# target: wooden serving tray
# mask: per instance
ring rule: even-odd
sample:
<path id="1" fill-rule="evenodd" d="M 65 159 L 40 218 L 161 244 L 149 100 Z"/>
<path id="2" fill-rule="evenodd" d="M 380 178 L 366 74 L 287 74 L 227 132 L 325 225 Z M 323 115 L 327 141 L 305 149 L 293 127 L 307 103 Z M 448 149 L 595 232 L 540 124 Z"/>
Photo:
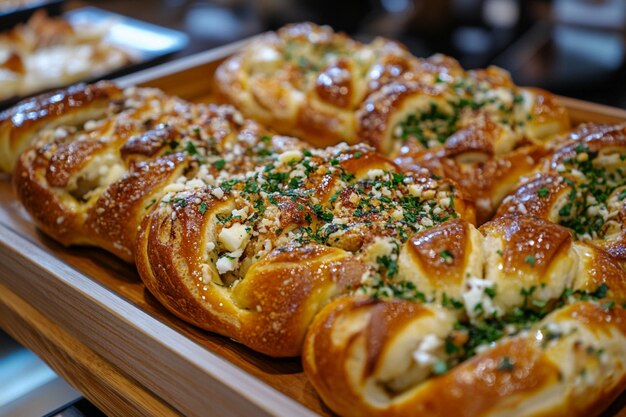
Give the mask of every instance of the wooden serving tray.
<path id="1" fill-rule="evenodd" d="M 332 414 L 321 402 L 302 371 L 299 359 L 273 359 L 257 353 L 229 339 L 196 329 L 172 316 L 146 291 L 133 267 L 100 250 L 85 248 L 63 248 L 37 231 L 25 211 L 15 199 L 9 176 L 0 177 L 0 327 L 40 356 L 57 372 L 108 415 L 131 416 L 135 415 L 244 416 L 307 416 Z M 158 87 L 169 93 L 193 101 L 211 101 L 213 72 L 222 60 L 244 44 L 237 43 L 159 66 L 118 80 L 123 86 L 136 85 Z M 563 98 L 575 123 L 584 121 L 613 122 L 626 121 L 626 111 L 571 99 Z M 604 415 L 626 417 L 626 394 L 620 397 Z"/>

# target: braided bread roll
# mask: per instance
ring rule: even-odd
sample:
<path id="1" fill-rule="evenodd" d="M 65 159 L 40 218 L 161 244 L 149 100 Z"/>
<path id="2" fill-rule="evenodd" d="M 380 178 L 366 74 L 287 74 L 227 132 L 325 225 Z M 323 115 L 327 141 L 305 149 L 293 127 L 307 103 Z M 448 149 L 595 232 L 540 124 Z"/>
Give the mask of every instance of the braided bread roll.
<path id="1" fill-rule="evenodd" d="M 350 296 L 340 298 L 327 306 L 316 316 L 305 339 L 303 358 L 305 372 L 327 405 L 341 416 L 509 416 L 571 416 L 596 415 L 626 387 L 626 310 L 620 306 L 626 300 L 624 272 L 612 257 L 599 248 L 572 239 L 568 229 L 539 219 L 525 216 L 504 216 L 481 227 L 480 232 L 462 220 L 451 220 L 440 228 L 421 232 L 414 236 L 399 264 L 399 280 L 363 289 Z M 450 241 L 450 233 L 458 238 Z"/>
<path id="2" fill-rule="evenodd" d="M 307 326 L 318 311 L 331 299 L 360 285 L 362 280 L 382 271 L 391 274 L 403 243 L 414 233 L 460 215 L 473 221 L 473 211 L 453 190 L 452 183 L 431 178 L 427 172 L 406 176 L 390 161 L 363 145 L 350 147 L 344 145 L 320 150 L 282 153 L 270 163 L 244 175 L 220 181 L 204 179 L 204 187 L 194 180 L 185 184 L 184 189 L 164 196 L 156 209 L 145 217 L 138 240 L 137 265 L 147 287 L 174 313 L 200 327 L 227 335 L 261 352 L 274 356 L 298 356 Z"/>
<path id="3" fill-rule="evenodd" d="M 152 206 L 174 183 L 198 170 L 201 162 L 205 164 L 204 169 L 217 175 L 219 169 L 225 173 L 249 169 L 258 159 L 264 159 L 252 148 L 285 149 L 298 148 L 305 145 L 294 139 L 275 137 L 263 142 L 256 140 L 267 132 L 253 122 L 243 120 L 240 114 L 228 107 L 194 105 L 152 89 L 121 89 L 110 83 L 103 82 L 83 88 L 74 87 L 57 93 L 31 99 L 16 107 L 10 117 L 2 121 L 2 128 L 8 133 L 3 144 L 19 139 L 14 145 L 16 150 L 32 143 L 18 158 L 13 178 L 18 196 L 42 230 L 61 243 L 99 246 L 127 261 L 133 261 L 137 230 L 143 218 Z M 92 101 L 81 108 L 86 96 Z M 229 163 L 225 164 L 225 155 L 229 155 Z"/>
<path id="4" fill-rule="evenodd" d="M 502 199 L 515 185 L 519 176 L 528 173 L 545 153 L 542 144 L 551 137 L 570 128 L 567 112 L 551 94 L 539 89 L 515 87 L 507 72 L 495 67 L 474 71 L 464 71 L 454 59 L 438 55 L 425 59 L 415 58 L 400 44 L 379 37 L 369 44 L 359 43 L 329 28 L 306 23 L 286 26 L 275 33 L 265 34 L 223 63 L 216 72 L 216 88 L 246 115 L 277 128 L 281 133 L 295 135 L 317 146 L 359 141 L 373 145 L 377 150 L 409 169 L 427 168 L 453 179 L 476 201 L 479 223 L 488 220 Z"/>
<path id="5" fill-rule="evenodd" d="M 399 257 L 397 278 L 363 285 L 349 296 L 338 299 L 321 311 L 311 326 L 304 343 L 303 362 L 306 373 L 326 403 L 339 415 L 431 415 L 490 416 L 497 415 L 544 416 L 598 415 L 626 386 L 626 372 L 624 366 L 626 275 L 621 257 L 624 203 L 622 199 L 625 169 L 624 126 L 586 125 L 549 145 L 550 154 L 540 163 L 537 174 L 523 181 L 518 190 L 504 200 L 495 219 L 477 229 L 462 220 L 451 220 L 434 229 L 419 232 L 410 239 Z"/>
<path id="6" fill-rule="evenodd" d="M 42 230 L 64 245 L 94 245 L 107 250 L 125 260 L 136 261 L 142 280 L 158 300 L 184 320 L 233 338 L 261 352 L 276 356 L 298 356 L 306 329 L 316 312 L 330 299 L 360 284 L 362 277 L 388 264 L 378 258 L 388 259 L 415 232 L 460 215 L 475 222 L 473 209 L 449 181 L 435 179 L 425 170 L 405 176 L 394 163 L 363 145 L 310 150 L 298 139 L 272 135 L 228 106 L 194 105 L 152 89 L 120 89 L 106 82 L 88 87 L 95 93 L 99 88 L 114 92 L 118 99 L 99 110 L 100 117 L 88 120 L 71 106 L 55 109 L 58 121 L 48 115 L 56 95 L 42 96 L 21 105 L 36 115 L 45 115 L 45 122 L 33 119 L 32 130 L 21 133 L 25 145 L 29 144 L 18 160 L 13 178 L 18 196 Z M 56 94 L 73 103 L 74 89 Z M 17 111 L 5 124 L 27 116 Z"/>

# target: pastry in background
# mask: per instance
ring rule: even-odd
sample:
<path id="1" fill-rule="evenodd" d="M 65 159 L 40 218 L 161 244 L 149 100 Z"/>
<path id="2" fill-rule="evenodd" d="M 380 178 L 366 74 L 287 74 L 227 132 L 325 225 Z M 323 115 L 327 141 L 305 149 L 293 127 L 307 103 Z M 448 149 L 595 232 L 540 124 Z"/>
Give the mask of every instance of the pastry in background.
<path id="1" fill-rule="evenodd" d="M 567 131 L 570 125 L 566 109 L 548 92 L 533 88 L 523 88 L 515 85 L 506 71 L 495 67 L 466 72 L 453 58 L 439 55 L 424 59 L 414 57 L 403 45 L 380 37 L 365 45 L 325 26 L 303 22 L 260 36 L 220 66 L 216 73 L 216 89 L 247 116 L 274 127 L 281 133 L 297 136 L 317 146 L 325 146 L 345 141 L 349 143 L 366 142 L 410 171 L 426 167 L 438 174 L 455 180 L 476 202 L 479 223 L 487 221 L 501 200 L 514 187 L 517 178 L 530 170 L 543 154 L 543 143 L 553 135 Z"/>
<path id="2" fill-rule="evenodd" d="M 109 43 L 106 38 L 111 26 L 110 22 L 101 24 L 80 24 L 74 25 L 61 17 L 49 17 L 45 12 L 40 10 L 31 17 L 27 23 L 19 25 L 8 31 L 0 34 L 0 100 L 29 95 L 36 92 L 73 83 L 80 80 L 94 78 L 129 64 L 133 59 L 129 52 Z"/>

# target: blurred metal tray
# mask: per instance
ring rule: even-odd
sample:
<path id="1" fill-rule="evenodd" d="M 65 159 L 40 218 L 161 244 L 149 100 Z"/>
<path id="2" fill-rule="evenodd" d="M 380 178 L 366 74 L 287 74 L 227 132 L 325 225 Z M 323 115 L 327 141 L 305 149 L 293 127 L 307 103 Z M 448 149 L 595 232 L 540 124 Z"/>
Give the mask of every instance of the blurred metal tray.
<path id="1" fill-rule="evenodd" d="M 170 55 L 183 49 L 187 46 L 189 39 L 187 35 L 181 32 L 152 24 L 94 7 L 84 7 L 66 12 L 61 16 L 72 23 L 100 24 L 106 22 L 111 22 L 109 33 L 105 39 L 112 44 L 128 52 L 132 59 L 131 63 L 120 68 L 98 76 L 82 80 L 86 82 L 91 82 L 101 79 L 118 77 L 147 67 L 154 64 Z M 0 109 L 6 108 L 29 96 L 44 92 L 40 91 L 32 94 L 0 101 Z M 54 88 L 64 87 L 66 85 L 60 84 Z"/>
<path id="2" fill-rule="evenodd" d="M 37 10 L 42 9 L 46 10 L 49 15 L 53 16 L 61 13 L 61 7 L 65 0 L 38 0 L 23 6 L 12 8 L 0 9 L 0 30 L 5 30 L 10 28 L 19 23 L 24 22 Z"/>

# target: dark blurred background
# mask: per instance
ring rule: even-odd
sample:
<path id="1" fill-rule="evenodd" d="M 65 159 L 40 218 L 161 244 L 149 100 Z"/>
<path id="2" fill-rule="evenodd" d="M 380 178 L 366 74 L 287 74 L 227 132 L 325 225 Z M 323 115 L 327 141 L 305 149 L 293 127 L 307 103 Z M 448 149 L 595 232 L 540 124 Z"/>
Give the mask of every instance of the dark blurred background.
<path id="1" fill-rule="evenodd" d="M 495 64 L 509 70 L 517 84 L 540 86 L 560 94 L 626 108 L 626 0 L 288 0 L 93 0 L 68 2 L 73 6 L 89 4 L 185 32 L 192 38 L 189 46 L 175 57 L 199 51 L 278 27 L 286 23 L 305 20 L 332 25 L 335 29 L 344 31 L 362 40 L 367 40 L 379 35 L 403 41 L 417 57 L 440 52 L 456 57 L 467 69 Z"/>

